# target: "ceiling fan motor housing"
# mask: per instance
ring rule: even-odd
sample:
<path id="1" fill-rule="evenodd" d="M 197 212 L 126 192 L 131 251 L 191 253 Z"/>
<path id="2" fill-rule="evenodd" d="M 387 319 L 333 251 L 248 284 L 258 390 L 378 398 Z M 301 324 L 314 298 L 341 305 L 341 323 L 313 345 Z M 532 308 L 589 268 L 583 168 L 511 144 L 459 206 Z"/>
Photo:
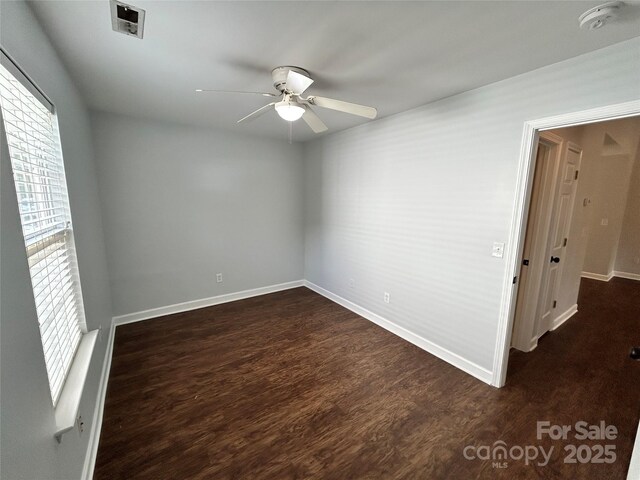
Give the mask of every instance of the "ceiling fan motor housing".
<path id="1" fill-rule="evenodd" d="M 299 67 L 291 66 L 280 66 L 273 69 L 271 73 L 272 73 L 273 84 L 276 89 L 281 92 L 284 92 L 287 80 L 288 73 L 290 70 L 310 78 L 309 72 Z"/>

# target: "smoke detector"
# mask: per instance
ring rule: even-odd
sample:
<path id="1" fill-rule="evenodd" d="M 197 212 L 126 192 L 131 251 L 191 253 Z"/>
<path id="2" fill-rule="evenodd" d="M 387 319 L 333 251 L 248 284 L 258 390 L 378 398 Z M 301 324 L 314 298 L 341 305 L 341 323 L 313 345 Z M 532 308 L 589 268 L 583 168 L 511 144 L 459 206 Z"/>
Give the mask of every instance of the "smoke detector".
<path id="1" fill-rule="evenodd" d="M 113 30 L 124 34 L 142 39 L 144 26 L 145 10 L 121 2 L 116 0 L 110 0 L 111 17 Z"/>
<path id="2" fill-rule="evenodd" d="M 586 29 L 592 30 L 601 28 L 610 21 L 616 19 L 623 3 L 618 1 L 613 2 L 608 2 L 590 9 L 582 14 L 579 18 L 580 27 Z"/>

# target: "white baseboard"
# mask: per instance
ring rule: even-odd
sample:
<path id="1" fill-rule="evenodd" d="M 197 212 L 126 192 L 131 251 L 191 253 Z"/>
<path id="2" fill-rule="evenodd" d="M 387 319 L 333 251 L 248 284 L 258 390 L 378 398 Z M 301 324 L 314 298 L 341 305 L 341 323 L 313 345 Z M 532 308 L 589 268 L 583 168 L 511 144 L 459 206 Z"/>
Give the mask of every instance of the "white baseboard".
<path id="1" fill-rule="evenodd" d="M 112 322 L 108 335 L 107 343 L 100 380 L 99 389 L 93 417 L 90 435 L 81 478 L 84 480 L 92 480 L 97 455 L 102 423 L 108 381 L 111 364 L 115 333 L 115 326 Z"/>
<path id="2" fill-rule="evenodd" d="M 588 272 L 583 272 L 581 273 L 581 277 L 596 280 L 608 282 L 609 281 L 613 278 L 615 272 L 611 272 L 607 275 Z"/>
<path id="3" fill-rule="evenodd" d="M 617 271 L 612 271 L 607 275 L 588 272 L 582 272 L 580 277 L 591 279 L 608 282 L 614 277 L 616 277 L 634 280 L 640 280 L 640 274 L 632 273 Z"/>
<path id="4" fill-rule="evenodd" d="M 392 322 L 315 284 L 305 280 L 304 285 L 310 289 L 387 330 L 394 334 L 428 352 L 488 384 L 492 383 L 492 372 L 424 338 L 419 336 Z"/>
<path id="5" fill-rule="evenodd" d="M 578 305 L 574 304 L 568 309 L 557 317 L 552 323 L 551 327 L 549 331 L 555 330 L 575 314 L 578 310 Z M 530 342 L 527 350 L 517 349 L 517 350 L 525 352 L 530 352 L 537 348 L 539 340 L 542 335 L 535 335 Z"/>
<path id="6" fill-rule="evenodd" d="M 527 353 L 532 351 L 536 349 L 538 345 L 539 336 L 534 336 L 530 341 L 527 349 L 525 350 L 511 346 L 513 347 L 510 348 L 514 348 L 519 351 Z"/>
<path id="7" fill-rule="evenodd" d="M 113 321 L 116 326 L 150 319 L 162 316 L 184 312 L 197 309 L 216 305 L 289 289 L 299 287 L 304 285 L 304 280 L 299 280 L 290 282 L 263 287 L 201 299 L 170 305 L 113 317 Z"/>
<path id="8" fill-rule="evenodd" d="M 555 330 L 575 314 L 577 313 L 578 309 L 578 305 L 574 304 L 568 309 L 553 320 L 550 330 L 551 331 Z"/>
<path id="9" fill-rule="evenodd" d="M 623 278 L 628 279 L 635 280 L 639 280 L 640 282 L 640 274 L 625 272 L 618 271 L 614 271 L 613 273 L 615 277 Z"/>

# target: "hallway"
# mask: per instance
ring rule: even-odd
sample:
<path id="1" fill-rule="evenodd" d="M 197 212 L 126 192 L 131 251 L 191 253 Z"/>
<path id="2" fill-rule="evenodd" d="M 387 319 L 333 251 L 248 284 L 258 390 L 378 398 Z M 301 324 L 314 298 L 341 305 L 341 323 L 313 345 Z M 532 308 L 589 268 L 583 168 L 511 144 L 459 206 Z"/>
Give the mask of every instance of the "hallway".
<path id="1" fill-rule="evenodd" d="M 552 424 L 574 424 L 582 419 L 592 425 L 604 420 L 607 424 L 616 426 L 620 434 L 615 442 L 617 455 L 615 468 L 604 465 L 594 465 L 592 475 L 577 474 L 585 467 L 578 467 L 573 478 L 617 478 L 624 479 L 639 419 L 640 405 L 640 362 L 631 360 L 629 356 L 631 346 L 640 345 L 640 282 L 615 277 L 608 282 L 586 279 L 581 280 L 577 313 L 555 331 L 549 332 L 540 339 L 538 347 L 533 352 L 527 353 L 511 350 L 506 389 L 526 392 L 530 406 L 535 406 L 536 419 L 550 420 Z M 586 443 L 573 440 L 564 443 Z M 593 445 L 601 442 L 586 442 Z"/>

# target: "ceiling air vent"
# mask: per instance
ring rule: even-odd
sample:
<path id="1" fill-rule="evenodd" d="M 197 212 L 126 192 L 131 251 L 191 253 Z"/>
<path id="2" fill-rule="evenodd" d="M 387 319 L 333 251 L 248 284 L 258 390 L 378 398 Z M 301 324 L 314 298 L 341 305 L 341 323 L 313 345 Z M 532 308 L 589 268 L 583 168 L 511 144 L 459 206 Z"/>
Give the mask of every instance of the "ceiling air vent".
<path id="1" fill-rule="evenodd" d="M 145 11 L 142 9 L 115 0 L 111 0 L 110 3 L 112 23 L 112 27 L 114 31 L 139 38 L 143 38 Z"/>

